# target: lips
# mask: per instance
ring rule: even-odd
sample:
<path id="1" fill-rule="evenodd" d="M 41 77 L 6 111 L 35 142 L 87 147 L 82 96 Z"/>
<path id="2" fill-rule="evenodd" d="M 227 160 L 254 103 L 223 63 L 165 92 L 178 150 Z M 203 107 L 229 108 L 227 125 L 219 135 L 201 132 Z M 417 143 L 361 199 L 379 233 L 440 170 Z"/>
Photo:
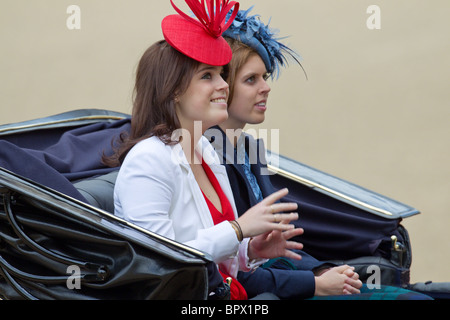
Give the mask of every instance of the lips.
<path id="1" fill-rule="evenodd" d="M 266 105 L 267 101 L 266 100 L 262 100 L 264 101 L 261 101 L 255 104 L 255 108 L 259 109 L 257 110 L 265 111 L 267 109 Z"/>

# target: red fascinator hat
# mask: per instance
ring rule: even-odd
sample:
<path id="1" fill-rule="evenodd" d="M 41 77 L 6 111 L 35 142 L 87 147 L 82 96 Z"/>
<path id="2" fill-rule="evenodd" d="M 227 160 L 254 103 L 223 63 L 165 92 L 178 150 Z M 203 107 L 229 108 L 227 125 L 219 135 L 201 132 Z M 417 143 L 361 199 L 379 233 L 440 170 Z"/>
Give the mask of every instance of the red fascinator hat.
<path id="1" fill-rule="evenodd" d="M 239 3 L 235 1 L 223 0 L 185 0 L 188 5 L 197 19 L 191 17 L 184 13 L 170 0 L 172 5 L 178 14 L 170 15 L 164 18 L 162 22 L 162 29 L 165 40 L 175 49 L 195 60 L 205 64 L 216 66 L 220 66 L 228 64 L 232 57 L 232 51 L 226 41 L 221 34 L 230 26 L 239 10 Z M 233 8 L 232 16 L 226 22 L 227 14 Z"/>

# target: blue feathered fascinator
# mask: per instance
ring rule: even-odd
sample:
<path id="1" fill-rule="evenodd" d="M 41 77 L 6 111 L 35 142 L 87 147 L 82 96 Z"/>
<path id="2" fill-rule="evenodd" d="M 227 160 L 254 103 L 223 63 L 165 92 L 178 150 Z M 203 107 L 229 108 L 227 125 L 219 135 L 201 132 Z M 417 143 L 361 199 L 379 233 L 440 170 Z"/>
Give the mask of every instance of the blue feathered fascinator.
<path id="1" fill-rule="evenodd" d="M 259 15 L 255 15 L 249 16 L 249 12 L 253 9 L 253 6 L 248 9 L 239 11 L 235 19 L 228 29 L 223 34 L 224 37 L 229 37 L 240 41 L 254 49 L 261 57 L 265 64 L 267 71 L 271 74 L 272 78 L 275 74 L 278 78 L 280 71 L 280 67 L 288 64 L 289 57 L 293 59 L 301 66 L 300 62 L 301 58 L 299 55 L 285 45 L 278 41 L 283 38 L 277 38 L 277 30 L 271 29 L 268 24 L 266 25 L 261 21 Z M 232 12 L 227 13 L 231 16 Z"/>

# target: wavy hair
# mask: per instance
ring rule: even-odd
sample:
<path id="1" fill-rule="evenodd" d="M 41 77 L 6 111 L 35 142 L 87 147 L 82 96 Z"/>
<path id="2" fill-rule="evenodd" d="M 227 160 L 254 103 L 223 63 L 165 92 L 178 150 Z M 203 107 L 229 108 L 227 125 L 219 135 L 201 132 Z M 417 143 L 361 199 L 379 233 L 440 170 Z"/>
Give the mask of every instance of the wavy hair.
<path id="1" fill-rule="evenodd" d="M 130 133 L 123 132 L 117 140 L 112 142 L 114 152 L 112 156 L 103 155 L 102 159 L 105 164 L 112 167 L 120 166 L 131 148 L 139 142 L 152 136 L 158 136 L 165 144 L 174 144 L 179 142 L 171 140 L 172 131 L 182 128 L 176 113 L 175 98 L 185 92 L 189 86 L 194 73 L 198 68 L 200 63 L 186 56 L 174 49 L 165 41 L 161 40 L 148 48 L 141 58 L 137 67 L 134 91 Z"/>

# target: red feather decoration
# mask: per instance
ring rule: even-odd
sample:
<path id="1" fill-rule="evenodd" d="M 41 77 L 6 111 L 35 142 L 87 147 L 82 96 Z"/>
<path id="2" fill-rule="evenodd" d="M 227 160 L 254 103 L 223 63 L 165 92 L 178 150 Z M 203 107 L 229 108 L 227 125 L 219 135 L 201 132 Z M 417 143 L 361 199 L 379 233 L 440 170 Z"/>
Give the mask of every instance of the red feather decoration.
<path id="1" fill-rule="evenodd" d="M 183 12 L 170 0 L 173 7 L 182 17 L 204 28 L 207 33 L 216 38 L 220 37 L 225 30 L 231 25 L 239 10 L 239 3 L 235 1 L 223 0 L 185 0 L 188 5 L 198 20 L 194 19 Z M 226 23 L 225 22 L 227 14 L 233 7 L 233 13 Z"/>

